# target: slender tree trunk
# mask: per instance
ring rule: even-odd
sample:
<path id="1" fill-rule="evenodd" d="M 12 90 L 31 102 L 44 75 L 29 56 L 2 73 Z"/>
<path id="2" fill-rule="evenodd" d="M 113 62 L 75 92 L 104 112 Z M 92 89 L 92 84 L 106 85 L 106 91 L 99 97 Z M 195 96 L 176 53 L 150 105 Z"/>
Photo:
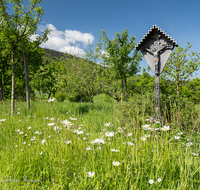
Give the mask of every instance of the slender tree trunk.
<path id="1" fill-rule="evenodd" d="M 0 100 L 1 101 L 5 100 L 4 99 L 4 75 L 2 74 L 1 87 Z"/>
<path id="2" fill-rule="evenodd" d="M 125 75 L 125 99 L 127 103 L 127 80 Z"/>
<path id="3" fill-rule="evenodd" d="M 176 89 L 178 97 L 180 94 L 180 85 L 178 80 L 177 82 L 177 88 Z"/>
<path id="4" fill-rule="evenodd" d="M 12 77 L 11 92 L 11 116 L 15 115 L 14 114 L 14 110 L 15 106 L 14 102 L 15 90 L 15 69 L 14 56 L 14 52 L 12 49 L 11 55 L 12 69 Z"/>
<path id="5" fill-rule="evenodd" d="M 90 102 L 93 103 L 93 96 L 90 96 Z"/>
<path id="6" fill-rule="evenodd" d="M 28 69 L 27 54 L 28 53 L 24 53 L 23 57 L 24 55 L 24 63 L 25 77 L 26 92 L 26 98 L 27 106 L 27 110 L 31 109 L 30 108 L 30 91 L 29 84 Z"/>
<path id="7" fill-rule="evenodd" d="M 123 102 L 123 79 L 122 77 L 122 81 L 121 92 L 121 105 Z"/>

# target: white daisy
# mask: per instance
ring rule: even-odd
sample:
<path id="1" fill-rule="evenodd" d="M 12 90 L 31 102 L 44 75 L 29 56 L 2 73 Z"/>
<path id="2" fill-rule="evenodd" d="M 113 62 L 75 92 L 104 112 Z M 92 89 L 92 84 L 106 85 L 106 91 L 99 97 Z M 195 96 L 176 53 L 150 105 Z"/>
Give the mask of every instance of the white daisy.
<path id="1" fill-rule="evenodd" d="M 49 98 L 47 101 L 47 102 L 51 102 L 55 101 L 55 98 L 51 98 L 53 99 Z"/>
<path id="2" fill-rule="evenodd" d="M 115 161 L 114 161 L 111 163 L 115 166 L 119 166 L 121 164 L 119 162 Z"/>
<path id="3" fill-rule="evenodd" d="M 151 184 L 155 183 L 154 182 L 154 180 L 150 179 L 149 182 Z"/>
<path id="4" fill-rule="evenodd" d="M 91 172 L 91 171 L 87 173 L 86 177 L 90 177 L 90 178 L 94 177 L 95 173 L 96 172 Z"/>
<path id="5" fill-rule="evenodd" d="M 157 181 L 157 182 L 161 182 L 162 180 L 160 177 Z"/>

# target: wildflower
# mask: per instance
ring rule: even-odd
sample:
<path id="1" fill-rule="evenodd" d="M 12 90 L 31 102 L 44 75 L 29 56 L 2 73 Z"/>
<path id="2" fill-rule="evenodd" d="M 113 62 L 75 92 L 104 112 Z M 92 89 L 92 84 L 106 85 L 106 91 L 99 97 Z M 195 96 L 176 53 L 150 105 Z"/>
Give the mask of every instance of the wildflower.
<path id="1" fill-rule="evenodd" d="M 49 98 L 47 101 L 48 103 L 51 102 L 55 101 L 55 98 L 51 98 L 53 99 Z"/>
<path id="2" fill-rule="evenodd" d="M 17 114 L 20 114 L 20 112 L 17 112 Z"/>
<path id="3" fill-rule="evenodd" d="M 150 184 L 153 184 L 154 182 L 151 178 L 149 181 Z"/>
<path id="4" fill-rule="evenodd" d="M 198 153 L 192 153 L 192 155 L 196 156 L 200 156 L 199 155 Z"/>
<path id="5" fill-rule="evenodd" d="M 119 166 L 121 164 L 119 162 L 115 161 L 114 161 L 111 163 L 115 166 Z"/>
<path id="6" fill-rule="evenodd" d="M 159 128 L 155 128 L 156 131 L 161 129 Z"/>
<path id="7" fill-rule="evenodd" d="M 0 122 L 3 122 L 7 119 L 0 119 Z"/>
<path id="8" fill-rule="evenodd" d="M 121 150 L 111 149 L 112 152 L 119 152 Z"/>
<path id="9" fill-rule="evenodd" d="M 17 130 L 16 131 L 16 132 L 20 132 L 20 129 L 19 129 Z"/>
<path id="10" fill-rule="evenodd" d="M 33 133 L 38 134 L 39 134 L 39 131 L 37 131 Z"/>
<path id="11" fill-rule="evenodd" d="M 135 145 L 131 142 L 127 142 L 128 145 L 132 146 Z"/>
<path id="12" fill-rule="evenodd" d="M 43 139 L 41 142 L 41 144 L 44 144 L 46 140 Z"/>
<path id="13" fill-rule="evenodd" d="M 128 133 L 127 136 L 132 136 L 132 133 Z"/>
<path id="14" fill-rule="evenodd" d="M 47 116 L 46 118 L 42 118 L 45 119 L 49 119 Z"/>
<path id="15" fill-rule="evenodd" d="M 23 142 L 23 144 L 26 144 L 26 142 Z"/>
<path id="16" fill-rule="evenodd" d="M 72 141 L 70 139 L 69 141 L 65 141 L 66 144 L 70 144 Z"/>
<path id="17" fill-rule="evenodd" d="M 146 137 L 142 137 L 140 138 L 142 141 L 146 141 Z"/>
<path id="18" fill-rule="evenodd" d="M 163 126 L 165 127 L 161 128 L 161 130 L 166 131 L 170 130 L 170 127 L 168 126 Z"/>
<path id="19" fill-rule="evenodd" d="M 36 137 L 34 135 L 31 140 L 32 141 L 34 141 Z"/>
<path id="20" fill-rule="evenodd" d="M 74 124 L 73 128 L 75 129 L 76 127 Z"/>
<path id="21" fill-rule="evenodd" d="M 186 146 L 194 145 L 193 144 L 191 141 L 190 143 L 186 143 Z"/>
<path id="22" fill-rule="evenodd" d="M 46 125 L 51 126 L 55 125 L 55 123 L 49 123 Z"/>
<path id="23" fill-rule="evenodd" d="M 20 135 L 24 133 L 25 132 L 19 132 Z"/>
<path id="24" fill-rule="evenodd" d="M 180 138 L 180 136 L 175 136 L 174 139 L 179 140 Z"/>
<path id="25" fill-rule="evenodd" d="M 17 145 L 14 147 L 18 147 L 18 145 Z"/>
<path id="26" fill-rule="evenodd" d="M 71 120 L 77 120 L 77 118 L 74 118 L 70 117 Z"/>
<path id="27" fill-rule="evenodd" d="M 27 145 L 30 146 L 30 144 Z"/>
<path id="28" fill-rule="evenodd" d="M 109 137 L 113 137 L 114 136 L 114 132 L 105 132 L 105 136 Z"/>
<path id="29" fill-rule="evenodd" d="M 50 118 L 51 122 L 52 121 L 56 120 L 54 118 Z"/>
<path id="30" fill-rule="evenodd" d="M 90 177 L 90 178 L 94 177 L 95 173 L 96 172 L 91 172 L 91 171 L 87 173 L 86 177 Z"/>
<path id="31" fill-rule="evenodd" d="M 161 182 L 162 180 L 160 177 L 157 181 L 157 182 Z"/>
<path id="32" fill-rule="evenodd" d="M 79 135 L 85 133 L 82 131 L 77 130 L 76 134 L 77 133 Z"/>
<path id="33" fill-rule="evenodd" d="M 89 133 L 84 134 L 87 136 L 89 136 Z"/>
<path id="34" fill-rule="evenodd" d="M 147 125 L 147 124 L 141 127 L 145 130 L 150 130 L 151 129 L 150 126 L 151 125 Z"/>
<path id="35" fill-rule="evenodd" d="M 71 123 L 71 122 L 67 120 L 64 120 L 60 122 L 63 124 L 70 125 Z"/>
<path id="36" fill-rule="evenodd" d="M 38 153 L 41 155 L 44 153 L 42 152 Z"/>
<path id="37" fill-rule="evenodd" d="M 177 133 L 176 135 L 182 135 L 183 133 L 182 131 L 181 133 Z"/>
<path id="38" fill-rule="evenodd" d="M 98 144 L 105 144 L 104 140 L 102 139 L 96 139 L 90 143 L 95 144 L 97 143 Z"/>
<path id="39" fill-rule="evenodd" d="M 27 134 L 24 135 L 27 136 Z"/>
<path id="40" fill-rule="evenodd" d="M 84 137 L 83 136 L 83 140 L 86 140 L 88 138 Z"/>
<path id="41" fill-rule="evenodd" d="M 85 149 L 87 150 L 91 150 L 91 147 L 89 146 Z"/>
<path id="42" fill-rule="evenodd" d="M 31 127 L 26 128 L 29 129 L 31 129 Z"/>
<path id="43" fill-rule="evenodd" d="M 54 130 L 60 130 L 62 129 L 57 126 L 56 127 L 55 125 Z"/>
<path id="44" fill-rule="evenodd" d="M 107 127 L 110 126 L 110 122 L 106 123 L 103 125 Z"/>

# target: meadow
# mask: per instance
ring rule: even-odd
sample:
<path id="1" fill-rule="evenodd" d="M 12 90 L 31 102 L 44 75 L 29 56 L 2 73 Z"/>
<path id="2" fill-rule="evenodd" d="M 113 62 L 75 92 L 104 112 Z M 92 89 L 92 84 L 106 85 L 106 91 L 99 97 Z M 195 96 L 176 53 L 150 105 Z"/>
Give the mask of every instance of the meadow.
<path id="1" fill-rule="evenodd" d="M 134 107 L 136 111 L 131 112 L 132 104 L 123 102 L 124 104 L 103 101 L 102 96 L 95 97 L 95 103 L 78 103 L 51 101 L 31 102 L 31 109 L 27 112 L 25 102 L 16 102 L 16 114 L 11 118 L 10 111 L 10 102 L 4 102 L 0 103 L 0 133 L 1 137 L 0 144 L 0 189 L 41 189 L 98 190 L 103 189 L 111 190 L 115 189 L 122 190 L 129 190 L 168 189 L 181 190 L 192 189 L 196 190 L 200 189 L 199 128 L 199 123 L 196 117 L 192 118 L 190 114 L 187 110 L 181 113 L 186 115 L 179 119 L 164 120 L 164 124 L 154 123 L 151 117 L 147 115 L 144 106 L 148 106 L 152 102 L 142 102 L 143 106 L 139 107 L 139 103 Z M 181 122 L 185 124 L 180 127 Z M 166 115 L 170 113 L 166 111 Z"/>

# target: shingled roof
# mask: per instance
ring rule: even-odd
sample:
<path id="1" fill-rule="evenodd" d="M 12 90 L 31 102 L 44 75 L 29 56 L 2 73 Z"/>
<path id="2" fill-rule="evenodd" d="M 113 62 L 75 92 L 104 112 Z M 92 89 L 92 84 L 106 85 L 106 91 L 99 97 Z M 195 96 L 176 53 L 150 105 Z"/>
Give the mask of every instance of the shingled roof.
<path id="1" fill-rule="evenodd" d="M 136 46 L 135 48 L 136 50 L 140 50 L 140 48 L 145 39 L 154 31 L 156 30 L 160 32 L 161 34 L 162 35 L 163 35 L 168 39 L 175 45 L 173 46 L 178 46 L 177 42 L 173 39 L 168 35 L 158 27 L 155 25 L 153 25 L 153 26 L 148 32 Z"/>

